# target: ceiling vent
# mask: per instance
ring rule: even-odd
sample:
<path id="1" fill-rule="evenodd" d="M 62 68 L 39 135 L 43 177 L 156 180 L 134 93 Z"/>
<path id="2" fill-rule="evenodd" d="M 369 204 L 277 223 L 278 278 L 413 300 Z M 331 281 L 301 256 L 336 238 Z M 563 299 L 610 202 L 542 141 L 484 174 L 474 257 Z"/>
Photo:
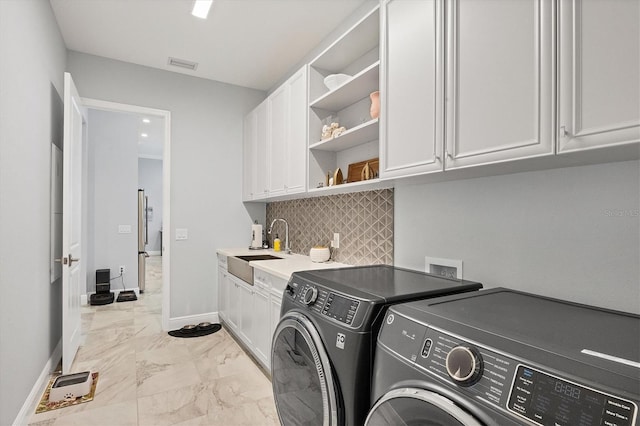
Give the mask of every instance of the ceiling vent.
<path id="1" fill-rule="evenodd" d="M 197 69 L 198 63 L 193 62 L 185 60 L 169 57 L 168 60 L 168 65 L 179 67 L 195 71 Z"/>

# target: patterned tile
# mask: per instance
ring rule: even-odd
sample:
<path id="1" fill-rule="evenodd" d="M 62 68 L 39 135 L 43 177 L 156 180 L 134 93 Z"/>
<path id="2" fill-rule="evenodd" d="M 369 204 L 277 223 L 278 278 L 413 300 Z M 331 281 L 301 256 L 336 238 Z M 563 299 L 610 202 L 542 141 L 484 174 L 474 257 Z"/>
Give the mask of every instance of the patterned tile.
<path id="1" fill-rule="evenodd" d="M 290 228 L 290 245 L 293 252 L 307 255 L 312 246 L 320 244 L 327 245 L 332 238 L 334 232 L 340 233 L 340 248 L 335 251 L 334 257 L 337 261 L 355 265 L 376 264 L 393 264 L 393 220 L 394 196 L 393 189 L 380 190 L 342 194 L 329 196 L 268 203 L 266 209 L 267 225 L 275 218 L 283 218 L 288 221 Z M 284 225 L 279 222 L 274 225 L 274 234 L 269 237 L 274 238 L 277 232 L 282 239 L 284 235 Z"/>

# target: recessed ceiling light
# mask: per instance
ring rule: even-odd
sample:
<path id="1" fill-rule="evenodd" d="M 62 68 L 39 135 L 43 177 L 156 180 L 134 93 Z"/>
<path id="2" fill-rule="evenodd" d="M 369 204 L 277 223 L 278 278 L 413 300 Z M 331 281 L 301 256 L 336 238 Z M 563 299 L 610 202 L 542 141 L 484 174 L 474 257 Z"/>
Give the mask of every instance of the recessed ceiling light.
<path id="1" fill-rule="evenodd" d="M 147 133 L 141 133 L 141 137 L 145 138 L 149 136 L 148 135 Z"/>
<path id="2" fill-rule="evenodd" d="M 142 122 L 147 124 L 150 123 L 150 119 L 146 118 L 145 118 L 141 120 L 143 121 Z"/>
<path id="3" fill-rule="evenodd" d="M 213 0 L 195 0 L 194 6 L 192 11 L 192 15 L 202 19 L 206 19 L 208 15 L 210 9 L 213 2 Z"/>

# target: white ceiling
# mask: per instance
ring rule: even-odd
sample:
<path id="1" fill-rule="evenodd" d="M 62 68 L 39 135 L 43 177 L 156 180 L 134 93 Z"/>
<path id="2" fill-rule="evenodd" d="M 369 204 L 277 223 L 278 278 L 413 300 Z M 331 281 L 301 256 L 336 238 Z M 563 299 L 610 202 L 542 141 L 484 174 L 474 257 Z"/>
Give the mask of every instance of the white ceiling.
<path id="1" fill-rule="evenodd" d="M 164 131 L 164 118 L 157 116 L 137 114 L 139 120 L 138 133 L 138 156 L 143 158 L 158 159 L 163 159 Z M 149 122 L 145 124 L 144 119 L 148 120 Z"/>
<path id="2" fill-rule="evenodd" d="M 190 15 L 195 0 L 50 0 L 65 42 L 68 49 L 128 62 L 261 90 L 269 90 L 295 65 L 342 21 L 363 4 L 366 0 L 215 0 L 206 21 Z M 167 62 L 169 56 L 199 64 L 195 71 L 169 66 Z"/>

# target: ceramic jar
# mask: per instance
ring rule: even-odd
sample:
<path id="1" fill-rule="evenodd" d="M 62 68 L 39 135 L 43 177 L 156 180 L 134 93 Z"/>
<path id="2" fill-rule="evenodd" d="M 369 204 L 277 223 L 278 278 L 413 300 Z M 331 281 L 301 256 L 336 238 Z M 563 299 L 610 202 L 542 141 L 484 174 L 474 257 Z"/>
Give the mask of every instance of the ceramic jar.
<path id="1" fill-rule="evenodd" d="M 380 101 L 379 97 L 380 93 L 379 91 L 375 91 L 370 94 L 371 103 L 370 112 L 371 118 L 374 119 L 379 117 L 380 109 Z"/>

